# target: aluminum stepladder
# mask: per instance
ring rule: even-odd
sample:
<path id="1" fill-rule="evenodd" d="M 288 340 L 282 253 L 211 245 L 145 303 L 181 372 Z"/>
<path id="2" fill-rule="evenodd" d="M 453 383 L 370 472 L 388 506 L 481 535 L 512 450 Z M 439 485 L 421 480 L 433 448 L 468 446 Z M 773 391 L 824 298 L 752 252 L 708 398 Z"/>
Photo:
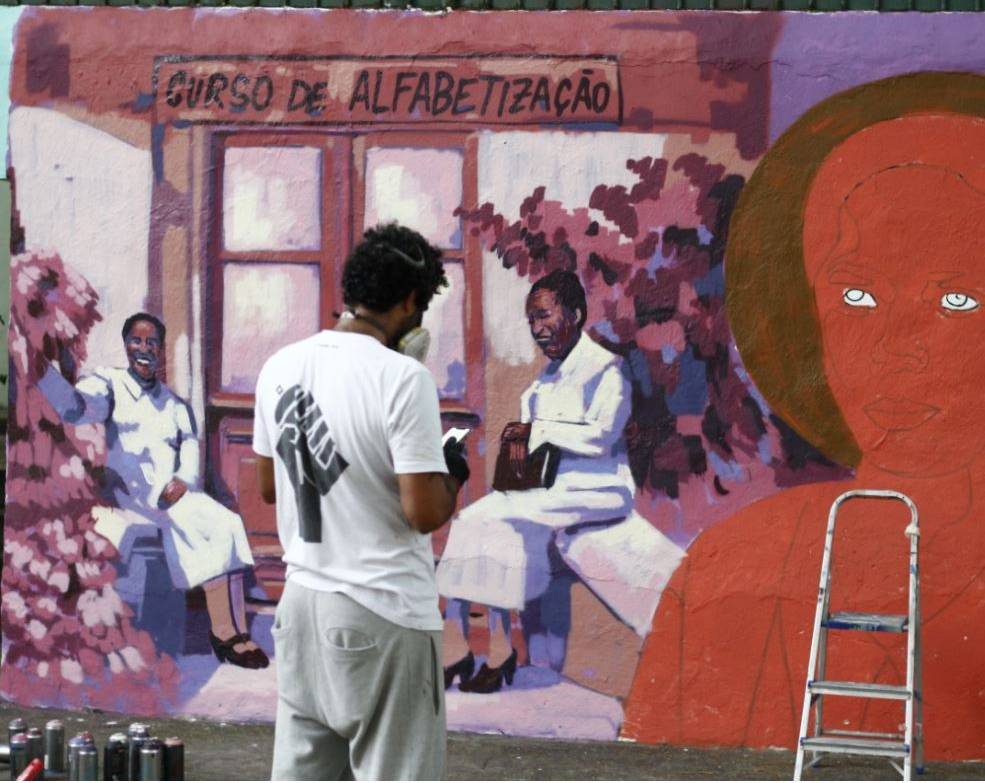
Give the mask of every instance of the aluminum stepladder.
<path id="1" fill-rule="evenodd" d="M 806 752 L 814 754 L 806 767 L 815 766 L 826 753 L 884 757 L 909 782 L 914 762 L 918 773 L 923 773 L 923 734 L 918 553 L 919 528 L 917 508 L 910 498 L 901 493 L 887 490 L 854 490 L 842 494 L 833 503 L 829 513 L 798 744 L 794 780 L 801 781 Z M 906 504 L 912 519 L 903 532 L 909 539 L 908 615 L 891 615 L 829 611 L 831 565 L 836 516 L 842 504 L 853 499 L 893 500 Z M 825 679 L 827 638 L 829 629 L 849 631 L 907 633 L 907 672 L 905 685 L 830 681 Z M 898 700 L 905 702 L 905 729 L 903 734 L 824 729 L 822 721 L 824 696 Z M 808 734 L 812 706 L 815 712 L 814 733 Z"/>

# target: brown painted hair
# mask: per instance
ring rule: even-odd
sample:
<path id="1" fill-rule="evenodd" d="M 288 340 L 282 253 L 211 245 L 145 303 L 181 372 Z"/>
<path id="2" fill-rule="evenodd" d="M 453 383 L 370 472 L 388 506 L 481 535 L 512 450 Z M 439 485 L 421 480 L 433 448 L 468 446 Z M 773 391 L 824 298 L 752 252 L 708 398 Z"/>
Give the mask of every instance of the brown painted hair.
<path id="1" fill-rule="evenodd" d="M 804 208 L 816 173 L 829 154 L 846 139 L 873 124 L 916 114 L 943 113 L 985 118 L 985 76 L 970 73 L 926 72 L 892 77 L 857 87 L 830 97 L 809 110 L 780 137 L 765 156 L 743 190 L 732 220 L 726 255 L 726 303 L 731 330 L 747 370 L 775 411 L 827 456 L 846 465 L 857 465 L 862 454 L 830 391 L 824 371 L 820 326 L 813 293 L 804 268 L 803 246 Z"/>

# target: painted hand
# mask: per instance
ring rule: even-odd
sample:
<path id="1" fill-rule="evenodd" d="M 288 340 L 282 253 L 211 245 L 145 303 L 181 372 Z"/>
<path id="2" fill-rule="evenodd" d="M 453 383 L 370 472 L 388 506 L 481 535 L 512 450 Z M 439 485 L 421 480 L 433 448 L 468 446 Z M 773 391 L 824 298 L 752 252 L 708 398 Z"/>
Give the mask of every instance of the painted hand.
<path id="1" fill-rule="evenodd" d="M 188 490 L 188 486 L 184 482 L 177 478 L 173 478 L 165 487 L 160 496 L 159 505 L 163 508 L 168 508 L 172 506 L 180 500 Z"/>
<path id="2" fill-rule="evenodd" d="M 508 448 L 511 469 L 517 477 L 523 475 L 528 455 L 528 441 L 532 426 L 528 423 L 513 422 L 507 425 L 503 434 L 504 445 Z"/>

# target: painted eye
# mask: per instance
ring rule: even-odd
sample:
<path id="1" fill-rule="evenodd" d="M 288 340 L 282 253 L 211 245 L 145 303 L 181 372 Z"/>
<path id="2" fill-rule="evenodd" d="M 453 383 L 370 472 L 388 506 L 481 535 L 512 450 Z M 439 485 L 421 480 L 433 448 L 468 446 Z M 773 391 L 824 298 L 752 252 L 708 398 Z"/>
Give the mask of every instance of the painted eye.
<path id="1" fill-rule="evenodd" d="M 952 292 L 944 295 L 941 299 L 941 306 L 947 310 L 956 311 L 967 312 L 975 310 L 979 307 L 979 302 L 974 298 L 961 293 Z"/>
<path id="2" fill-rule="evenodd" d="M 870 293 L 861 289 L 853 288 L 849 288 L 844 291 L 843 296 L 843 301 L 850 306 L 854 307 L 869 308 L 875 308 L 877 305 L 876 301 Z"/>

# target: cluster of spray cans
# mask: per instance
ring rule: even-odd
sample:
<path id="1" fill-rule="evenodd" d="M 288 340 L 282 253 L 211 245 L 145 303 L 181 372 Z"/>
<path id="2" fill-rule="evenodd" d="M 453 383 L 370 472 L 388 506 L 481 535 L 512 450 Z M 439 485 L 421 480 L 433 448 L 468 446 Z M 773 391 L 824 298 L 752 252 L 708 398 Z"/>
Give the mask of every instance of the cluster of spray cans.
<path id="1" fill-rule="evenodd" d="M 162 740 L 151 736 L 149 727 L 142 723 L 132 723 L 126 733 L 113 733 L 102 750 L 102 772 L 100 776 L 99 752 L 92 734 L 86 730 L 66 741 L 65 726 L 61 720 L 49 720 L 43 729 L 29 728 L 23 718 L 16 718 L 8 724 L 8 747 L 0 746 L 0 761 L 8 760 L 11 780 L 89 780 L 122 781 L 159 780 L 184 781 L 184 743 L 175 737 Z"/>

